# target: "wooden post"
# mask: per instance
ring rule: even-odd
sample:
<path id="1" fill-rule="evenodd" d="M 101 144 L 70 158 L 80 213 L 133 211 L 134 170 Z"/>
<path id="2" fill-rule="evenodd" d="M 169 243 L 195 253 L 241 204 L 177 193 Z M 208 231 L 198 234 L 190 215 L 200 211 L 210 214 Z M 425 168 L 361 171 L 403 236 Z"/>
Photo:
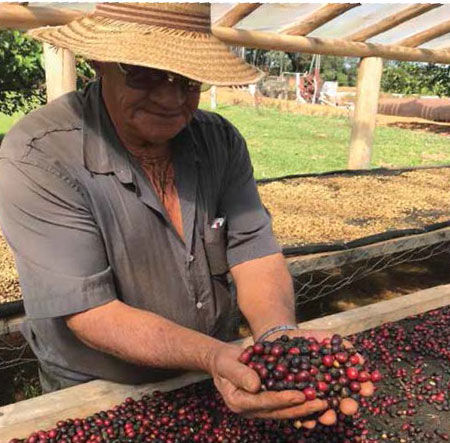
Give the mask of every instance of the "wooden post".
<path id="1" fill-rule="evenodd" d="M 366 169 L 370 167 L 373 139 L 375 127 L 383 63 L 382 58 L 375 57 L 362 58 L 359 67 L 357 85 L 357 99 L 354 112 L 349 155 L 348 169 Z"/>
<path id="2" fill-rule="evenodd" d="M 216 86 L 212 86 L 210 90 L 211 108 L 211 110 L 215 110 L 217 107 L 217 101 Z"/>
<path id="3" fill-rule="evenodd" d="M 46 77 L 47 93 L 47 103 L 66 93 L 76 90 L 76 67 L 75 58 L 72 52 L 66 49 L 60 48 L 55 48 L 44 42 L 44 56 Z"/>

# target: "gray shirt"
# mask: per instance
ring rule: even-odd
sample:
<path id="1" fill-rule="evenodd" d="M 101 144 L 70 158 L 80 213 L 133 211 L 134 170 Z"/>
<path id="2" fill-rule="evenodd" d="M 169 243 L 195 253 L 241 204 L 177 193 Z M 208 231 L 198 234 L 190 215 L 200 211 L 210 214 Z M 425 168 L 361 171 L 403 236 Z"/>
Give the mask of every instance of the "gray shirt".
<path id="1" fill-rule="evenodd" d="M 235 324 L 235 302 L 228 288 L 226 276 L 229 268 L 243 262 L 281 251 L 272 233 L 270 218 L 259 199 L 245 142 L 236 129 L 219 115 L 197 110 L 191 123 L 172 140 L 175 177 L 181 208 L 185 241 L 178 235 L 143 170 L 119 141 L 102 100 L 100 83 L 94 82 L 83 91 L 68 94 L 23 118 L 4 138 L 0 151 L 0 221 L 3 232 L 15 255 L 27 318 L 23 332 L 43 366 L 54 375 L 64 379 L 63 386 L 98 378 L 128 383 L 138 383 L 168 376 L 169 372 L 134 365 L 85 346 L 66 326 L 64 317 L 118 299 L 131 306 L 153 312 L 186 327 L 226 340 L 232 337 Z M 226 219 L 222 227 L 212 229 L 213 220 L 220 217 Z"/>

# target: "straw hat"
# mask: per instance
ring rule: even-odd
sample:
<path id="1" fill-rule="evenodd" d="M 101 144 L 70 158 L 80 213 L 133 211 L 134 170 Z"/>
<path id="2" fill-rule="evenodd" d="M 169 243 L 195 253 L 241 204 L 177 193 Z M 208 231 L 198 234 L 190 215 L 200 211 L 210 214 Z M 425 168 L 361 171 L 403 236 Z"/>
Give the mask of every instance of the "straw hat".
<path id="1" fill-rule="evenodd" d="M 95 12 L 62 26 L 44 27 L 31 30 L 28 34 L 41 41 L 46 42 L 54 46 L 66 48 L 89 59 L 107 62 L 118 62 L 155 68 L 174 72 L 195 80 L 212 85 L 243 85 L 257 82 L 264 74 L 233 54 L 225 44 L 211 34 L 210 3 L 101 3 L 96 5 Z"/>

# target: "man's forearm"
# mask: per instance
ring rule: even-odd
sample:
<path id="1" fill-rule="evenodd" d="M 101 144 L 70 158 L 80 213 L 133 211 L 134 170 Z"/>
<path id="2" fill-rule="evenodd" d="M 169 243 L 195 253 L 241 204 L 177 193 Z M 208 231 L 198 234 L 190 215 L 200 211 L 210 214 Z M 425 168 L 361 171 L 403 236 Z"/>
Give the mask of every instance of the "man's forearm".
<path id="1" fill-rule="evenodd" d="M 116 356 L 122 359 L 136 364 L 161 368 L 210 371 L 211 360 L 218 349 L 226 344 L 200 333 L 179 325 L 155 314 L 131 307 L 119 301 L 115 301 L 66 318 L 69 327 L 81 341 L 93 348 Z"/>
<path id="2" fill-rule="evenodd" d="M 255 339 L 271 328 L 280 325 L 296 325 L 294 297 L 292 279 L 286 266 L 284 257 L 280 254 L 276 254 L 243 263 L 232 268 L 231 272 L 237 288 L 238 303 L 241 311 L 248 321 Z"/>

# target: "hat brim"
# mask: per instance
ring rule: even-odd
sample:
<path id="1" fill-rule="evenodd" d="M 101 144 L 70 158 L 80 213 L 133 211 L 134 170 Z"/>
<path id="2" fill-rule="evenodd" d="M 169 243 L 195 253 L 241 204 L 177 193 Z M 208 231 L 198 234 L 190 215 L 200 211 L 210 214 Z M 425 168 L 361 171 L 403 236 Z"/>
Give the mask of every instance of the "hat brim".
<path id="1" fill-rule="evenodd" d="M 226 45 L 211 34 L 129 23 L 91 15 L 74 21 L 62 26 L 37 28 L 29 31 L 30 35 L 38 40 L 49 43 L 54 46 L 66 48 L 89 59 L 107 62 L 117 62 L 138 65 L 171 71 L 203 83 L 220 86 L 245 85 L 255 83 L 263 77 L 264 73 L 248 64 L 232 53 Z"/>

